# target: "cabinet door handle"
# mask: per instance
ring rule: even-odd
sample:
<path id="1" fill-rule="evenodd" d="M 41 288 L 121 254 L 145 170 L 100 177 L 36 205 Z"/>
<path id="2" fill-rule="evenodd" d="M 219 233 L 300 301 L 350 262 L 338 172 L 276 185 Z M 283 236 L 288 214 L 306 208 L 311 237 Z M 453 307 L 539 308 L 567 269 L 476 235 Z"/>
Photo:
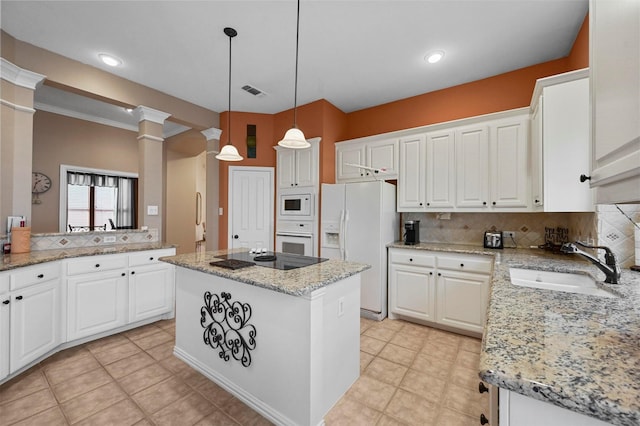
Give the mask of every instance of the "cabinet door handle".
<path id="1" fill-rule="evenodd" d="M 41 274 L 37 275 L 37 278 L 41 279 L 44 278 L 44 274 Z"/>
<path id="2" fill-rule="evenodd" d="M 478 386 L 479 392 L 480 393 L 490 392 L 489 391 L 489 389 L 485 386 L 483 382 L 479 382 L 479 388 Z"/>
<path id="3" fill-rule="evenodd" d="M 5 305 L 9 304 L 10 302 L 9 298 L 8 300 L 4 300 L 2 303 Z"/>
<path id="4" fill-rule="evenodd" d="M 484 414 L 481 414 L 480 417 L 480 423 L 481 425 L 485 425 L 489 423 L 489 421 Z"/>
<path id="5" fill-rule="evenodd" d="M 22 300 L 23 298 L 23 297 L 21 294 L 20 296 L 16 296 L 16 300 Z"/>

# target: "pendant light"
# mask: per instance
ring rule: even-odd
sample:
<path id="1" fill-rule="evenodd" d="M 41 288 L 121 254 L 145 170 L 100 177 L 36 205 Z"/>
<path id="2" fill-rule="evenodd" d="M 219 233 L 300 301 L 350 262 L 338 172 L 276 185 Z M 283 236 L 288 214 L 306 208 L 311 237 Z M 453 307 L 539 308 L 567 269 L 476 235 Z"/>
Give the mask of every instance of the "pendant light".
<path id="1" fill-rule="evenodd" d="M 296 50 L 295 73 L 294 106 L 294 118 L 293 127 L 286 132 L 283 139 L 278 142 L 278 145 L 283 147 L 297 149 L 301 149 L 310 147 L 310 143 L 306 139 L 302 131 L 297 128 L 296 116 L 297 110 L 297 91 L 298 69 L 298 56 L 299 34 L 300 6 L 300 0 L 297 1 L 297 15 L 296 38 Z"/>
<path id="2" fill-rule="evenodd" d="M 230 135 L 231 131 L 231 55 L 231 39 L 237 35 L 237 31 L 229 27 L 224 28 L 224 32 L 229 38 L 229 77 L 228 100 L 228 112 L 227 139 L 227 143 L 215 157 L 216 158 L 223 161 L 239 161 L 243 160 L 243 157 L 239 155 L 238 151 L 232 144 Z"/>

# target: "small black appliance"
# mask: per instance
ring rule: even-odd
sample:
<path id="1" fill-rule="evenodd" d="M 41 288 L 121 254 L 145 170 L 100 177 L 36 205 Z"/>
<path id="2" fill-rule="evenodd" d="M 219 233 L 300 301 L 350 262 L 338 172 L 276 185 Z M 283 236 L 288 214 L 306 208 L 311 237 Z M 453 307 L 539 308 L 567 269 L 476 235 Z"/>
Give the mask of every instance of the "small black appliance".
<path id="1" fill-rule="evenodd" d="M 411 220 L 409 221 L 405 221 L 404 226 L 405 233 L 404 234 L 404 245 L 414 245 L 420 242 L 419 232 L 419 228 L 420 220 Z"/>

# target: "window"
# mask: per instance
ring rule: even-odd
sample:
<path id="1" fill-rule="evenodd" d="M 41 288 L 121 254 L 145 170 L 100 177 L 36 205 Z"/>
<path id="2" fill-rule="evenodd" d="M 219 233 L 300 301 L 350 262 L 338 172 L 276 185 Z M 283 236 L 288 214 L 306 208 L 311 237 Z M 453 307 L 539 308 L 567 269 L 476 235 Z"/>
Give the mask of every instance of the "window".
<path id="1" fill-rule="evenodd" d="M 78 168 L 62 165 L 61 170 L 61 199 L 60 226 L 62 232 L 77 231 L 123 229 L 137 229 L 137 175 L 92 169 Z"/>

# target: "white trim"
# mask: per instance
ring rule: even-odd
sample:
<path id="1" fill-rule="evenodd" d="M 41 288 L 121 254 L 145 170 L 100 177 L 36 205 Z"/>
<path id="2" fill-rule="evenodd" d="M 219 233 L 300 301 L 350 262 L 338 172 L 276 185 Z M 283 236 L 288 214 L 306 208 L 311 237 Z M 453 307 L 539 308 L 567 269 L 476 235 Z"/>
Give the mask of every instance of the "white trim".
<path id="1" fill-rule="evenodd" d="M 138 121 L 149 121 L 160 124 L 164 124 L 164 122 L 171 114 L 148 107 L 140 105 L 134 110 L 138 117 Z"/>
<path id="2" fill-rule="evenodd" d="M 126 124 L 124 122 L 112 120 L 64 108 L 44 103 L 36 102 L 36 109 L 39 110 L 87 121 L 132 131 L 138 131 L 138 126 Z"/>
<path id="3" fill-rule="evenodd" d="M 8 61 L 4 58 L 0 58 L 0 78 L 1 78 L 18 86 L 29 89 L 35 90 L 36 86 L 46 78 L 46 76 L 27 70 L 23 69 Z"/>
<path id="4" fill-rule="evenodd" d="M 164 138 L 146 134 L 142 134 L 137 137 L 137 140 L 146 139 L 152 140 L 155 141 L 162 142 L 165 140 Z"/>
<path id="5" fill-rule="evenodd" d="M 230 219 L 233 215 L 231 208 L 232 206 L 230 194 L 233 194 L 233 181 L 232 176 L 234 171 L 261 171 L 269 173 L 270 181 L 269 189 L 270 191 L 270 204 L 268 208 L 270 216 L 268 221 L 269 225 L 269 247 L 271 251 L 275 248 L 274 235 L 274 182 L 274 167 L 262 167 L 240 166 L 228 166 L 228 182 L 227 205 L 227 248 L 232 247 L 232 222 Z"/>
<path id="6" fill-rule="evenodd" d="M 137 178 L 139 177 L 138 173 L 126 172 L 92 168 L 62 164 L 60 165 L 59 188 L 60 197 L 59 200 L 59 232 L 66 232 L 67 212 L 66 208 L 67 202 L 67 171 L 76 171 L 80 172 L 101 174 L 132 178 Z"/>
<path id="7" fill-rule="evenodd" d="M 537 104 L 544 88 L 585 78 L 589 78 L 589 67 L 577 70 L 568 72 L 538 79 L 536 81 L 530 104 L 531 113 Z"/>
<path id="8" fill-rule="evenodd" d="M 0 99 L 0 104 L 4 105 L 17 111 L 29 113 L 33 114 L 37 111 L 34 108 L 18 105 L 6 100 L 2 99 Z"/>
<path id="9" fill-rule="evenodd" d="M 205 137 L 207 141 L 214 140 L 220 140 L 220 137 L 222 133 L 222 130 L 214 127 L 211 128 L 201 131 L 201 132 Z"/>

